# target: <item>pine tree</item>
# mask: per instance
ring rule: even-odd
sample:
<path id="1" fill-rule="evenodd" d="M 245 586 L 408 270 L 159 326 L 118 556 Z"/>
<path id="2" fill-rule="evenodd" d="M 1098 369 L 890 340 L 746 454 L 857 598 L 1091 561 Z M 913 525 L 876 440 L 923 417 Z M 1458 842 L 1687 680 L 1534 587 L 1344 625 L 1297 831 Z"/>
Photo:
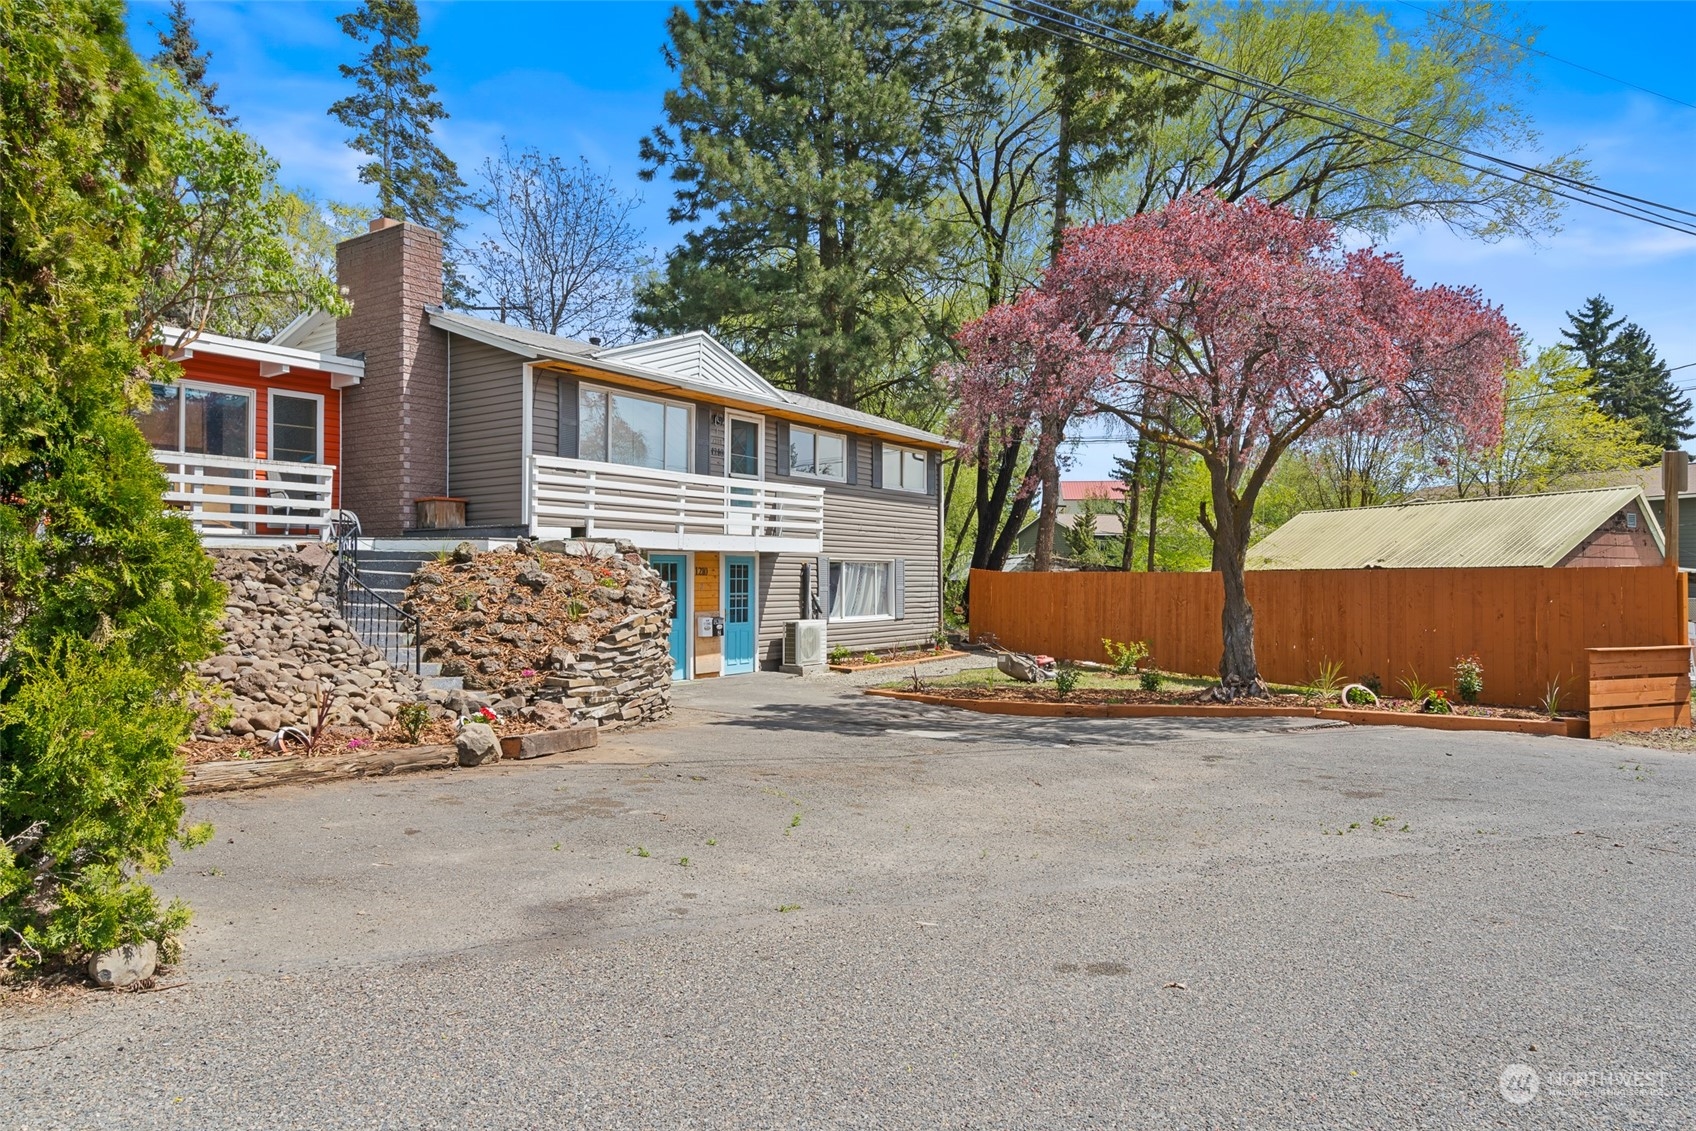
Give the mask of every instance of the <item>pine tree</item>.
<path id="1" fill-rule="evenodd" d="M 419 18 L 415 0 L 367 0 L 359 10 L 337 17 L 342 31 L 356 42 L 371 45 L 356 66 L 341 64 L 342 77 L 354 80 L 358 92 L 335 102 L 327 112 L 355 134 L 347 144 L 372 159 L 360 166 L 359 180 L 376 187 L 380 214 L 391 218 L 415 221 L 435 229 L 449 240 L 459 228 L 456 212 L 465 201 L 465 185 L 455 164 L 433 140 L 434 123 L 449 116 L 427 80 L 429 47 L 418 42 Z"/>
<path id="2" fill-rule="evenodd" d="M 671 256 L 665 274 L 639 294 L 638 324 L 663 332 L 712 328 L 772 379 L 803 393 L 853 406 L 878 378 L 903 377 L 900 359 L 927 335 L 926 313 L 914 300 L 937 257 L 924 210 L 939 185 L 943 109 L 935 93 L 949 87 L 965 53 L 958 23 L 938 5 L 820 0 L 780 4 L 714 2 L 670 16 L 667 60 L 678 73 L 678 87 L 665 96 L 666 124 L 642 141 L 645 180 L 668 168 L 676 190 L 671 222 L 697 226 Z"/>
<path id="3" fill-rule="evenodd" d="M 194 33 L 192 20 L 186 10 L 184 0 L 173 0 L 168 15 L 168 30 L 158 32 L 157 37 L 161 49 L 153 58 L 154 65 L 175 70 L 186 90 L 191 93 L 211 117 L 227 126 L 233 126 L 238 119 L 229 114 L 227 107 L 217 102 L 218 84 L 207 81 L 206 75 L 211 56 L 210 51 L 203 51 Z"/>
<path id="4" fill-rule="evenodd" d="M 1601 295 L 1590 297 L 1578 311 L 1568 313 L 1570 327 L 1561 334 L 1594 375 L 1590 394 L 1600 408 L 1615 418 L 1635 423 L 1645 441 L 1665 449 L 1676 448 L 1693 434 L 1692 399 L 1678 390 L 1646 331 L 1623 317 L 1614 318 L 1614 309 Z"/>

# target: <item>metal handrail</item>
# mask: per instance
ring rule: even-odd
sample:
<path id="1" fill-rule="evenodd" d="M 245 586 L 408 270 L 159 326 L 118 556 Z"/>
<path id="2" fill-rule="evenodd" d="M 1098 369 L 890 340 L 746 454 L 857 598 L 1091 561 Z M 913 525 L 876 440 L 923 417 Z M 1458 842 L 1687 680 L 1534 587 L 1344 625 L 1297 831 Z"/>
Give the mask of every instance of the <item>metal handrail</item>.
<path id="1" fill-rule="evenodd" d="M 336 590 L 338 613 L 360 640 L 367 643 L 380 631 L 385 640 L 399 640 L 409 642 L 412 655 L 410 670 L 414 675 L 422 672 L 421 618 L 407 612 L 364 584 L 359 575 L 358 562 L 358 541 L 360 526 L 357 517 L 345 511 L 336 515 L 333 521 L 336 538 L 337 583 Z"/>

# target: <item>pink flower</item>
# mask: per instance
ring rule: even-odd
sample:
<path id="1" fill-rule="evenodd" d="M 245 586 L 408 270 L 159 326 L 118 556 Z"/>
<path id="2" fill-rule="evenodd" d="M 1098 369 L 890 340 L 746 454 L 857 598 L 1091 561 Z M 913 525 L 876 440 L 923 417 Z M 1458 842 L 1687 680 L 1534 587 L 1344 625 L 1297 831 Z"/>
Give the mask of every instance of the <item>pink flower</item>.
<path id="1" fill-rule="evenodd" d="M 368 744 L 367 740 L 357 738 L 349 740 L 348 745 L 350 750 L 357 750 Z"/>
<path id="2" fill-rule="evenodd" d="M 536 669 L 526 668 L 522 670 L 521 675 L 526 678 L 533 677 L 537 674 Z"/>

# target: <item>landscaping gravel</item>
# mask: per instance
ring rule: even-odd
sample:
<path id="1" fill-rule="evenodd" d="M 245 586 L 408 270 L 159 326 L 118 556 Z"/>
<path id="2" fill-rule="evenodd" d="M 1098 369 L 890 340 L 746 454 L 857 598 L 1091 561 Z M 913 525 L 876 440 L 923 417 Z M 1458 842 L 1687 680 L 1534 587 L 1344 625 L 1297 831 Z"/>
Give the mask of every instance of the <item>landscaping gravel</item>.
<path id="1" fill-rule="evenodd" d="M 1686 1128 L 1696 1121 L 1696 1031 L 1688 979 L 1696 762 L 1681 755 L 1565 739 L 1316 725 L 1313 720 L 1076 720 L 994 717 L 843 693 L 845 680 L 759 676 L 678 686 L 670 721 L 604 738 L 593 765 L 542 762 L 193 801 L 190 817 L 215 821 L 218 835 L 163 879 L 198 909 L 187 961 L 151 994 L 96 994 L 0 1017 L 0 1126 L 11 1128 L 1074 1127 L 1181 1128 Z M 1520 1063 L 1537 1072 L 1538 1092 L 1523 1106 L 1504 1099 L 1503 1070 Z M 1506 1093 L 1521 1099 L 1528 1076 L 1514 1071 Z"/>

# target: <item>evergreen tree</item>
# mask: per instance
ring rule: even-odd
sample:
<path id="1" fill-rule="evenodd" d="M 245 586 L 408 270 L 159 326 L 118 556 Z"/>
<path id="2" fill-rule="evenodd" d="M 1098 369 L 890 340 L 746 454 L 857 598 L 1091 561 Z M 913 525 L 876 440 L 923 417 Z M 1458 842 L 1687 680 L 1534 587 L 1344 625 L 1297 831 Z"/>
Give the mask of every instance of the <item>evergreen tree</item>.
<path id="1" fill-rule="evenodd" d="M 148 380 L 169 379 L 177 370 L 160 351 L 143 347 L 152 325 L 141 315 L 147 247 L 186 234 L 169 223 L 152 230 L 180 179 L 170 163 L 182 132 L 199 128 L 176 117 L 188 99 L 162 93 L 127 41 L 119 0 L 21 0 L 0 6 L 0 684 L 0 972 L 76 959 L 123 942 L 169 941 L 188 913 L 179 904 L 164 908 L 140 874 L 166 866 L 173 842 L 203 836 L 183 829 L 180 744 L 192 719 L 182 700 L 189 671 L 214 645 L 221 594 L 189 522 L 166 511 L 164 477 L 129 410 L 147 399 Z"/>
<path id="2" fill-rule="evenodd" d="M 1666 450 L 1676 448 L 1693 434 L 1692 399 L 1677 388 L 1644 328 L 1614 315 L 1614 308 L 1599 294 L 1588 299 L 1578 311 L 1568 312 L 1570 325 L 1561 335 L 1592 373 L 1591 396 L 1602 410 L 1620 420 L 1635 423 L 1644 441 Z"/>
<path id="3" fill-rule="evenodd" d="M 697 226 L 671 256 L 664 274 L 639 293 L 638 323 L 660 332 L 712 328 L 767 376 L 798 391 L 851 406 L 866 397 L 878 379 L 906 380 L 900 360 L 927 335 L 927 314 L 915 298 L 937 257 L 923 209 L 935 195 L 941 174 L 935 142 L 943 130 L 941 91 L 949 87 L 965 54 L 959 22 L 936 4 L 813 0 L 777 5 L 708 1 L 670 16 L 667 61 L 678 73 L 678 86 L 665 96 L 666 123 L 642 142 L 645 180 L 667 167 L 677 187 L 671 221 Z"/>
<path id="4" fill-rule="evenodd" d="M 428 46 L 418 42 L 419 18 L 415 0 L 367 0 L 359 10 L 337 17 L 343 33 L 369 49 L 354 67 L 343 63 L 339 68 L 342 77 L 354 80 L 358 92 L 335 102 L 327 112 L 354 133 L 347 144 L 370 158 L 359 170 L 360 180 L 377 188 L 379 213 L 390 218 L 414 221 L 432 227 L 449 241 L 460 226 L 455 214 L 465 200 L 465 185 L 455 164 L 433 140 L 434 123 L 449 117 L 429 81 Z"/>
<path id="5" fill-rule="evenodd" d="M 168 29 L 156 34 L 161 49 L 153 58 L 154 65 L 176 71 L 186 91 L 192 94 L 209 115 L 223 125 L 233 126 L 237 119 L 229 113 L 227 107 L 217 102 L 218 85 L 207 80 L 206 75 L 211 56 L 210 51 L 203 51 L 194 33 L 192 20 L 187 12 L 184 0 L 173 0 L 168 15 Z"/>

